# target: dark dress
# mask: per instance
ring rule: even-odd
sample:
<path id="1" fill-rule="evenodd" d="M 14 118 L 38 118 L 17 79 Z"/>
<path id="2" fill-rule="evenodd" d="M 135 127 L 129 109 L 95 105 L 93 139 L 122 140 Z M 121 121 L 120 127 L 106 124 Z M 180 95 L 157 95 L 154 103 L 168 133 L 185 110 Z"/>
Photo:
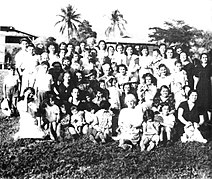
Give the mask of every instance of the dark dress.
<path id="1" fill-rule="evenodd" d="M 183 66 L 184 71 L 185 70 L 187 74 L 188 81 L 188 85 L 190 88 L 191 89 L 195 88 L 194 87 L 194 81 L 193 77 L 194 69 L 195 67 L 193 63 L 189 63 Z"/>
<path id="2" fill-rule="evenodd" d="M 181 102 L 178 108 L 178 109 L 181 108 L 183 109 L 183 113 L 182 115 L 185 120 L 194 123 L 194 122 L 199 123 L 200 120 L 199 115 L 202 114 L 201 111 L 198 106 L 197 104 L 197 102 L 194 106 L 190 111 L 188 104 L 188 101 L 183 101 L 185 102 Z M 177 132 L 175 137 L 177 138 L 175 139 L 179 139 L 182 135 L 184 132 L 184 124 L 179 120 L 177 120 L 176 128 L 176 132 Z"/>
<path id="3" fill-rule="evenodd" d="M 212 102 L 211 85 L 211 79 L 210 79 L 212 76 L 212 66 L 208 64 L 206 67 L 204 67 L 200 64 L 199 64 L 195 67 L 194 71 L 194 75 L 199 78 L 196 89 L 198 93 L 198 97 L 197 102 L 198 106 L 200 106 L 203 111 L 208 111 L 206 110 L 212 109 Z"/>

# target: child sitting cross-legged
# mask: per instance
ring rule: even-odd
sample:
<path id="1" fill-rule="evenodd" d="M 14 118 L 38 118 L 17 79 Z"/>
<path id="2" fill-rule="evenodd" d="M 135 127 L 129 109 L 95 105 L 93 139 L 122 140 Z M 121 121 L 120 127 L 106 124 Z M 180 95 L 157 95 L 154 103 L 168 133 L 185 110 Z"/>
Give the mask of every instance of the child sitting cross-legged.
<path id="1" fill-rule="evenodd" d="M 146 150 L 149 151 L 156 147 L 158 145 L 159 141 L 159 129 L 160 123 L 154 120 L 154 113 L 151 109 L 147 109 L 144 113 L 143 120 L 142 129 L 143 127 L 143 132 L 142 137 L 140 142 L 140 146 L 141 150 L 142 151 Z"/>

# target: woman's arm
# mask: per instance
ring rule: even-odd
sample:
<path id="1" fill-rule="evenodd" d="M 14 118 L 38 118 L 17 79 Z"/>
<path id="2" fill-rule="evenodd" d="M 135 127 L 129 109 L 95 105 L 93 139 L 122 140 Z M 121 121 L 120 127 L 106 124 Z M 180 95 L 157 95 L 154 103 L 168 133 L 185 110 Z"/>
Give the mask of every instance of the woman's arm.
<path id="1" fill-rule="evenodd" d="M 187 120 L 183 117 L 184 109 L 180 107 L 178 110 L 178 119 L 185 125 L 187 125 L 191 122 L 185 121 Z"/>

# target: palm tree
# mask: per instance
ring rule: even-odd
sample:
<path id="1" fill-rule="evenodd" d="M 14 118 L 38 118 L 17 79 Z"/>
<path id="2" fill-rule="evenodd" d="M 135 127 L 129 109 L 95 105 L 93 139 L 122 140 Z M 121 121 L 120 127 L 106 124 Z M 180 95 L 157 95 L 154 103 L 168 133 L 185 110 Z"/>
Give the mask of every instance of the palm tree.
<path id="1" fill-rule="evenodd" d="M 66 30 L 67 30 L 68 36 L 68 40 L 70 40 L 70 36 L 73 36 L 75 32 L 76 34 L 77 32 L 77 25 L 76 27 L 75 23 L 81 23 L 80 18 L 81 14 L 76 13 L 76 11 L 75 11 L 73 6 L 69 4 L 66 8 L 67 9 L 62 8 L 61 11 L 62 13 L 60 15 L 56 15 L 60 17 L 61 17 L 61 21 L 60 19 L 57 23 L 56 21 L 55 27 L 58 24 L 62 24 L 60 28 L 60 32 L 63 34 L 65 31 Z"/>
<path id="2" fill-rule="evenodd" d="M 124 35 L 125 28 L 125 24 L 127 24 L 127 22 L 123 17 L 123 16 L 118 9 L 114 11 L 113 11 L 111 15 L 111 19 L 110 17 L 111 22 L 110 26 L 106 29 L 105 34 L 108 38 L 111 34 L 112 32 L 114 37 L 115 37 L 115 34 L 117 27 L 119 31 L 119 35 L 122 36 Z"/>

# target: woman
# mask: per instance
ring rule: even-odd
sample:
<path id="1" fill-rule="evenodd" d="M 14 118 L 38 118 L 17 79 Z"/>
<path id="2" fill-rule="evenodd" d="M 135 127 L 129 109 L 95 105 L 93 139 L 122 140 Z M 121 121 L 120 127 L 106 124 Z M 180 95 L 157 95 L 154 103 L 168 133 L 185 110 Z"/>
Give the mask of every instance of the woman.
<path id="1" fill-rule="evenodd" d="M 14 140 L 17 140 L 21 138 L 43 138 L 45 137 L 45 133 L 41 130 L 39 121 L 37 120 L 35 115 L 37 112 L 37 107 L 33 97 L 34 97 L 35 91 L 33 88 L 29 87 L 27 87 L 24 91 L 23 99 L 18 102 L 17 104 L 17 108 L 19 112 L 20 116 L 19 124 L 20 124 L 19 130 L 14 136 Z"/>
<path id="2" fill-rule="evenodd" d="M 206 53 L 202 53 L 204 54 L 201 54 L 201 60 L 200 58 L 201 63 L 196 66 L 194 70 L 194 74 L 196 78 L 195 84 L 194 86 L 198 93 L 198 97 L 199 96 L 197 101 L 198 105 L 202 108 L 202 110 L 208 114 L 208 119 L 211 120 L 212 101 L 211 81 L 212 73 L 212 67 L 209 63 L 208 60 L 208 56 Z"/>
<path id="3" fill-rule="evenodd" d="M 138 56 L 134 54 L 134 50 L 132 46 L 128 45 L 125 47 L 125 60 L 124 64 L 128 67 L 129 67 L 131 60 L 136 61 L 134 60 L 138 58 Z"/>
<path id="4" fill-rule="evenodd" d="M 198 127 L 203 124 L 204 120 L 204 116 L 202 114 L 200 109 L 197 104 L 197 97 L 199 97 L 197 91 L 195 90 L 190 90 L 188 94 L 188 100 L 183 102 L 179 105 L 178 112 L 178 118 L 180 123 L 178 125 L 178 130 L 180 137 L 183 131 L 183 127 L 185 126 L 188 126 L 192 124 L 196 127 Z"/>
<path id="5" fill-rule="evenodd" d="M 170 112 L 168 113 L 173 114 L 175 111 L 175 104 L 174 95 L 170 92 L 169 88 L 165 85 L 163 85 L 156 94 L 154 98 L 153 97 L 152 110 L 157 113 L 161 110 L 160 109 L 162 104 L 167 103 L 170 109 Z"/>
<path id="6" fill-rule="evenodd" d="M 189 89 L 194 89 L 194 81 L 193 77 L 194 65 L 195 64 L 191 63 L 186 53 L 185 52 L 181 52 L 180 55 L 180 61 L 182 62 L 183 68 L 186 72 L 187 74 L 188 82 L 188 86 L 191 88 Z"/>
<path id="7" fill-rule="evenodd" d="M 120 112 L 118 123 L 119 134 L 118 139 L 119 137 L 119 146 L 125 149 L 128 147 L 132 148 L 132 146 L 138 144 L 138 143 L 140 140 L 140 136 L 141 128 L 143 120 L 143 116 L 140 111 L 140 110 L 135 109 L 136 105 L 136 99 L 134 95 L 132 94 L 128 94 L 125 99 L 125 102 L 127 106 L 127 108 L 122 109 Z M 126 144 L 126 143 L 128 141 L 132 144 Z"/>

